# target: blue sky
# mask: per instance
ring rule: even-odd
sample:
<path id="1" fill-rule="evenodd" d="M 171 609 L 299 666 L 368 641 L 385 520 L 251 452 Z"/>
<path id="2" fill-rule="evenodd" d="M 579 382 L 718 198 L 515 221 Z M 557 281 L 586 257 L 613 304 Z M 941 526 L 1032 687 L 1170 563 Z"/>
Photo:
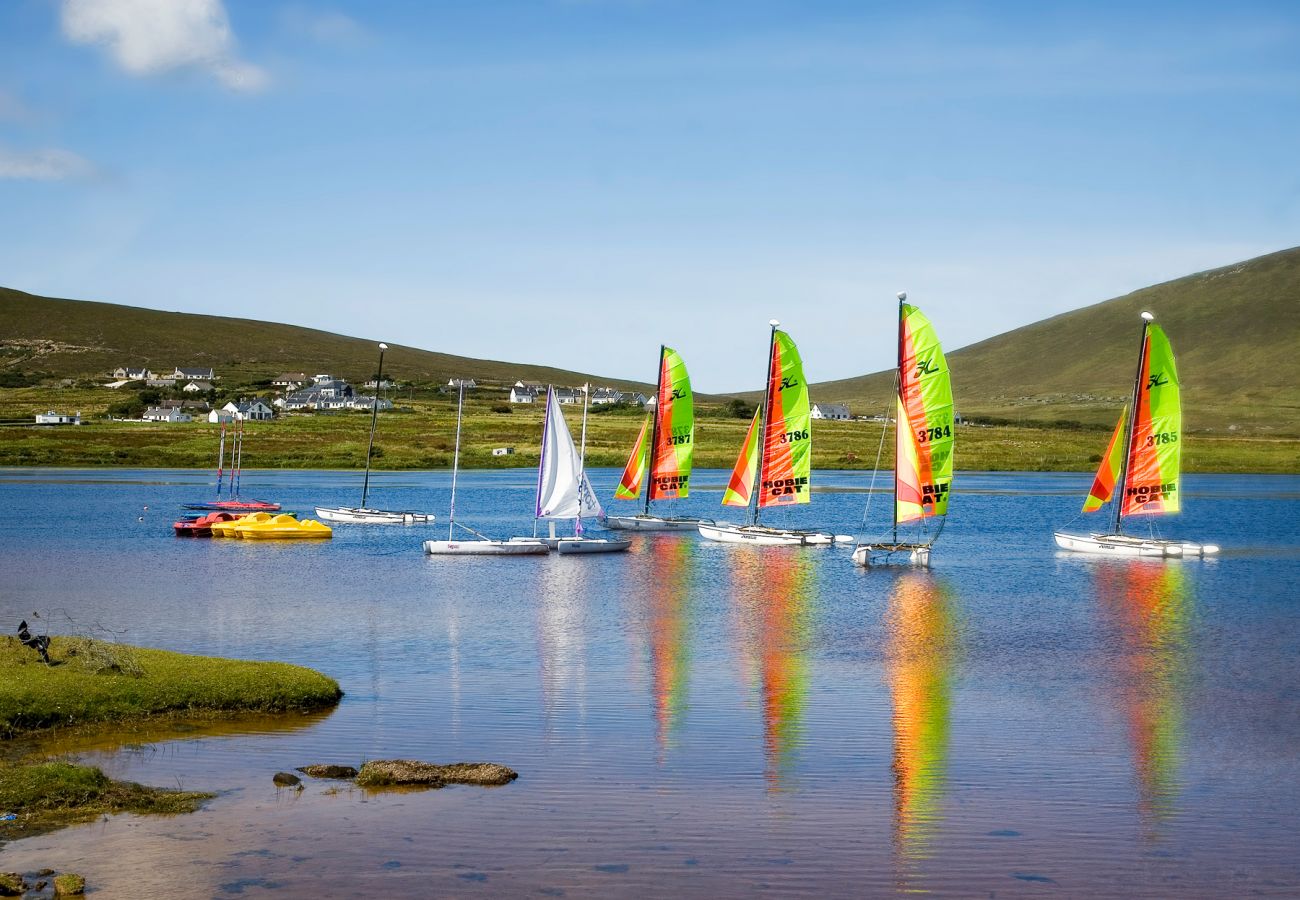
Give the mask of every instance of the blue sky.
<path id="1" fill-rule="evenodd" d="M 542 363 L 649 381 L 661 340 L 679 347 L 703 392 L 758 387 L 768 318 L 780 317 L 799 343 L 811 380 L 846 377 L 892 365 L 895 291 L 907 289 L 951 348 L 1146 285 L 1300 243 L 1300 8 L 1293 4 L 906 4 L 620 0 L 318 3 L 236 0 L 10 0 L 0 5 L 0 284 L 48 295 L 277 320 L 476 357 Z"/>

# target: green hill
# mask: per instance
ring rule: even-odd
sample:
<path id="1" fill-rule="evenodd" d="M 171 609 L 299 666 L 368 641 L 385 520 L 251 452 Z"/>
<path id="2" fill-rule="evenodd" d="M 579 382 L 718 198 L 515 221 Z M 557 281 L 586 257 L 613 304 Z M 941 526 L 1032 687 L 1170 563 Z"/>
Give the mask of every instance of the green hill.
<path id="1" fill-rule="evenodd" d="M 222 378 L 249 381 L 270 378 L 284 372 L 328 373 L 359 381 L 373 376 L 377 355 L 376 341 L 296 326 L 244 319 L 152 310 L 107 303 L 48 298 L 0 287 L 0 370 L 43 373 L 59 377 L 98 377 L 118 366 L 146 366 L 169 372 L 175 367 L 212 367 Z M 516 380 L 573 385 L 591 382 L 627 390 L 653 391 L 653 385 L 611 379 L 549 367 L 468 358 L 389 343 L 390 350 L 385 357 L 385 374 L 401 380 L 445 383 L 451 376 L 511 384 Z"/>
<path id="2" fill-rule="evenodd" d="M 1172 340 L 1184 390 L 1185 428 L 1194 431 L 1234 431 L 1289 435 L 1300 434 L 1300 357 L 1294 344 L 1300 340 L 1300 247 L 1153 286 L 1014 330 L 948 353 L 958 411 L 967 418 L 981 417 L 1026 422 L 1074 421 L 1110 426 L 1131 391 L 1142 310 L 1153 312 Z M 893 371 L 886 372 L 812 385 L 813 400 L 848 403 L 855 415 L 884 411 L 892 391 Z M 942 340 L 944 322 L 934 322 Z"/>

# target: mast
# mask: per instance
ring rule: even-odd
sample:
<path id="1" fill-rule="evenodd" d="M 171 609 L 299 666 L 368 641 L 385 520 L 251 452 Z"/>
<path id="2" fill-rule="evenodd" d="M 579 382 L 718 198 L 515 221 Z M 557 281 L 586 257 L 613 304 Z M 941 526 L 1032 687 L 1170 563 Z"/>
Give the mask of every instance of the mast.
<path id="1" fill-rule="evenodd" d="M 224 422 L 221 427 L 221 434 L 219 446 L 218 480 L 216 492 L 218 501 L 220 500 L 224 471 L 224 467 L 226 431 L 226 427 Z"/>
<path id="2" fill-rule="evenodd" d="M 1148 325 L 1155 318 L 1150 312 L 1142 311 L 1143 325 L 1140 340 L 1137 367 L 1135 375 L 1120 472 L 1114 495 L 1115 510 L 1114 515 L 1114 530 L 1117 535 L 1120 531 L 1125 487 L 1128 474 L 1129 461 L 1138 412 L 1144 358 L 1146 350 Z"/>
<path id="3" fill-rule="evenodd" d="M 651 486 L 653 481 L 656 458 L 658 423 L 662 406 L 663 366 L 666 350 L 665 345 L 661 344 L 655 400 L 655 407 L 651 417 L 651 424 L 648 465 L 643 511 L 643 515 L 649 515 Z M 585 417 L 586 413 L 584 408 L 584 448 L 585 446 Z"/>
<path id="4" fill-rule="evenodd" d="M 233 498 L 237 500 L 240 495 L 240 485 L 242 470 L 243 419 L 237 414 L 235 433 L 235 441 L 232 447 L 232 465 L 231 486 L 233 490 Z"/>
<path id="5" fill-rule="evenodd" d="M 454 523 L 455 501 L 461 431 L 461 426 L 464 390 L 463 378 L 459 382 L 457 417 L 457 423 L 455 439 L 453 465 L 453 476 L 451 488 L 451 495 L 449 513 L 449 541 L 454 540 Z"/>
<path id="6" fill-rule="evenodd" d="M 550 426 L 551 394 L 554 389 L 552 385 L 548 385 L 546 399 L 540 449 L 537 482 L 537 488 L 535 498 L 534 538 L 537 537 L 538 524 L 542 511 L 541 504 L 546 457 L 547 437 Z"/>
<path id="7" fill-rule="evenodd" d="M 893 541 L 896 545 L 898 539 L 898 448 L 899 440 L 898 433 L 901 426 L 898 412 L 900 408 L 904 408 L 902 373 L 904 358 L 904 324 L 903 308 L 907 295 L 905 291 L 897 294 L 899 304 L 898 314 L 897 357 L 895 373 L 895 387 L 896 401 L 894 414 L 896 435 L 894 483 L 894 499 L 892 505 L 892 519 Z"/>
<path id="8" fill-rule="evenodd" d="M 372 403 L 372 419 L 366 458 L 366 465 L 363 483 L 363 492 L 360 507 L 365 508 L 368 495 L 368 483 L 370 471 L 371 457 L 376 429 L 379 394 L 382 381 L 382 369 L 384 353 L 388 348 L 386 344 L 381 342 L 378 346 L 380 350 L 378 368 L 375 384 L 375 396 Z"/>
<path id="9" fill-rule="evenodd" d="M 587 383 L 584 386 L 584 402 L 580 449 L 578 480 L 578 494 L 579 498 L 578 511 L 575 521 L 575 536 L 582 537 L 582 517 L 583 485 L 585 478 L 585 453 L 588 409 L 588 403 L 591 384 Z"/>
<path id="10" fill-rule="evenodd" d="M 759 463 L 756 470 L 751 491 L 751 525 L 758 525 L 761 510 L 759 503 L 759 491 L 765 466 L 767 453 L 767 427 L 770 420 L 771 384 L 771 372 L 775 351 L 775 334 L 780 322 L 772 318 L 769 322 L 771 330 L 769 344 L 769 352 L 764 381 L 764 396 L 761 434 L 755 437 L 760 440 Z"/>

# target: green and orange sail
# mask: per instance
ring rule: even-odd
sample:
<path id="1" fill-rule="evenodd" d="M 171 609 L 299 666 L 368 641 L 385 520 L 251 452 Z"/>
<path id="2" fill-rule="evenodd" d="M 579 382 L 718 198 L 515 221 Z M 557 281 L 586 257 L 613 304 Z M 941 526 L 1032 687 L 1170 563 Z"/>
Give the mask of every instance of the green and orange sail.
<path id="1" fill-rule="evenodd" d="M 900 302 L 898 389 L 896 408 L 895 522 L 900 523 L 946 514 L 953 471 L 954 410 L 950 375 L 942 349 L 932 325 L 916 306 Z"/>
<path id="2" fill-rule="evenodd" d="M 758 435 L 761 409 L 756 409 L 739 456 L 732 472 L 722 501 L 723 505 L 742 507 L 747 507 L 750 502 L 755 472 L 758 466 L 759 446 Z"/>
<path id="3" fill-rule="evenodd" d="M 764 423 L 764 441 L 759 486 L 758 507 L 763 507 L 810 503 L 811 449 L 811 412 L 808 390 L 799 353 L 793 339 L 785 332 L 774 329 Z"/>
<path id="4" fill-rule="evenodd" d="M 646 490 L 646 504 L 653 500 L 686 498 L 689 493 L 689 483 L 693 462 L 694 440 L 694 420 L 693 397 L 689 376 L 683 359 L 676 351 L 662 346 L 655 408 L 647 414 L 615 493 L 615 499 L 635 500 L 641 496 L 642 485 L 648 470 L 651 475 Z"/>
<path id="5" fill-rule="evenodd" d="M 1126 433 L 1128 410 L 1127 404 L 1123 409 L 1094 479 L 1093 484 L 1081 510 L 1086 513 L 1096 511 L 1110 500 L 1119 477 L 1123 459 L 1124 437 Z"/>

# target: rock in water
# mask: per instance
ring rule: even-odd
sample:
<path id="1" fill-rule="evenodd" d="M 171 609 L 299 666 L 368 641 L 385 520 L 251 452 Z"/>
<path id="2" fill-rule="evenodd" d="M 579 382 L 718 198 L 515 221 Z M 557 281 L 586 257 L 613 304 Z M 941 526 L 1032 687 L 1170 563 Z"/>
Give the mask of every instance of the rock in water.
<path id="1" fill-rule="evenodd" d="M 298 776 L 285 772 L 278 772 L 273 777 L 273 782 L 278 786 L 285 787 L 299 785 L 301 780 Z"/>
<path id="2" fill-rule="evenodd" d="M 411 760 L 378 760 L 364 763 L 357 777 L 357 784 L 364 787 L 373 787 L 393 785 L 423 785 L 431 787 L 441 787 L 448 783 L 482 785 L 505 785 L 519 776 L 516 772 L 502 765 L 493 763 L 459 763 L 440 765 Z"/>
<path id="3" fill-rule="evenodd" d="M 27 886 L 21 874 L 17 873 L 0 873 L 0 896 L 20 896 L 27 890 Z"/>
<path id="4" fill-rule="evenodd" d="M 65 873 L 54 878 L 54 889 L 56 897 L 65 896 L 79 896 L 85 894 L 85 879 L 80 875 L 73 873 Z"/>
<path id="5" fill-rule="evenodd" d="M 349 779 L 357 777 L 358 770 L 350 766 L 326 764 L 317 764 L 297 768 L 296 770 L 314 778 L 333 779 Z"/>

